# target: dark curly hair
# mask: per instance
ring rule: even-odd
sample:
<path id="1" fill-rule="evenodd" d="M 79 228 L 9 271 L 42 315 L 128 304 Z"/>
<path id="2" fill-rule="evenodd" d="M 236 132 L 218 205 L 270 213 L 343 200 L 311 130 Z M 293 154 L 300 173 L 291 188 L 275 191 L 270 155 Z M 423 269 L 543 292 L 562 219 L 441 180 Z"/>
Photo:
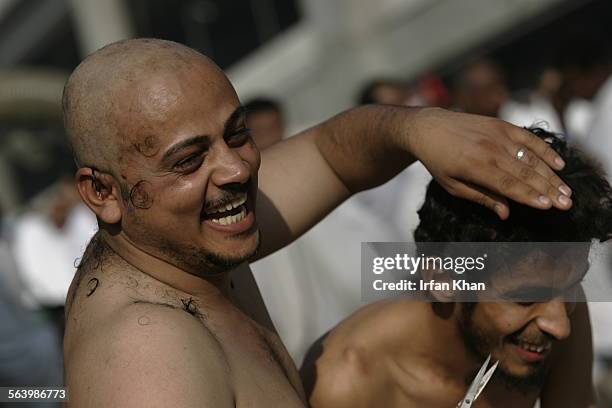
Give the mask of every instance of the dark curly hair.
<path id="1" fill-rule="evenodd" d="M 503 222 L 491 211 L 480 205 L 450 195 L 434 180 L 428 186 L 424 203 L 419 211 L 420 223 L 414 232 L 415 242 L 589 242 L 595 239 L 602 242 L 612 238 L 612 189 L 607 181 L 603 172 L 593 160 L 575 147 L 568 146 L 564 140 L 540 128 L 531 128 L 530 131 L 548 143 L 566 161 L 566 166 L 558 174 L 573 191 L 572 197 L 573 205 L 569 211 L 536 209 L 510 201 L 510 218 Z"/>

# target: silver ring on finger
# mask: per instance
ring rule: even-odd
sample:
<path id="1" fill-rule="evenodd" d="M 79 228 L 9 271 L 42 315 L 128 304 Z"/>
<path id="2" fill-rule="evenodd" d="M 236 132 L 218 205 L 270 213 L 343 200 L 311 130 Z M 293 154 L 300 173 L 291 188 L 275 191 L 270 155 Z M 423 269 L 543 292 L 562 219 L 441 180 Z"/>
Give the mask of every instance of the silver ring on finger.
<path id="1" fill-rule="evenodd" d="M 518 150 L 515 156 L 517 160 L 523 160 L 526 156 L 527 152 L 526 148 L 523 147 L 519 149 Z"/>

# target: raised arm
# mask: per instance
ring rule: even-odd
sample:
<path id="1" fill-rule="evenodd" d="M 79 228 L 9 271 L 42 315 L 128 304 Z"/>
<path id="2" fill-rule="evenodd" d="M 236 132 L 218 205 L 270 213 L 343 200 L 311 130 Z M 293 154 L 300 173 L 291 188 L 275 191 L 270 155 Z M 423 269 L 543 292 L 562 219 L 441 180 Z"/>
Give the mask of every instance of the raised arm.
<path id="1" fill-rule="evenodd" d="M 493 210 L 502 218 L 507 218 L 509 213 L 506 197 L 521 203 L 544 209 L 554 206 L 561 209 L 570 208 L 571 201 L 560 189 L 568 189 L 552 170 L 562 168 L 563 164 L 559 156 L 544 142 L 527 131 L 497 119 L 448 111 L 436 108 L 410 108 L 370 105 L 349 110 L 272 147 L 263 151 L 259 182 L 261 193 L 258 202 L 260 228 L 264 237 L 261 257 L 287 244 L 310 228 L 352 194 L 384 183 L 418 158 L 445 189 L 454 195 L 477 202 Z"/>

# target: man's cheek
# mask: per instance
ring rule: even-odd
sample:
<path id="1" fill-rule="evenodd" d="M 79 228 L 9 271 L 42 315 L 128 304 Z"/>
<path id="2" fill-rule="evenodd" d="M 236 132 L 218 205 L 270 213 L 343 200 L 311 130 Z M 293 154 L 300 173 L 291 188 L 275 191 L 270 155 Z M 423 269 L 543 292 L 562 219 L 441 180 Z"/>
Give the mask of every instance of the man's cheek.
<path id="1" fill-rule="evenodd" d="M 150 209 L 153 205 L 155 200 L 151 183 L 145 180 L 140 180 L 130 188 L 129 193 L 129 204 L 133 206 L 136 210 L 146 210 Z"/>

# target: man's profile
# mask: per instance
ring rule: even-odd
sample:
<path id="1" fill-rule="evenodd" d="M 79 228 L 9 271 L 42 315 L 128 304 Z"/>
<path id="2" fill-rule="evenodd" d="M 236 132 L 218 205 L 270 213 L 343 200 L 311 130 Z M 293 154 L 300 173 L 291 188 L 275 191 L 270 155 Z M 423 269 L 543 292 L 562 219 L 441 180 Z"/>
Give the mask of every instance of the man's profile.
<path id="1" fill-rule="evenodd" d="M 212 61 L 188 47 L 164 40 L 140 39 L 112 43 L 89 56 L 74 71 L 66 84 L 63 101 L 65 123 L 78 167 L 75 179 L 82 199 L 98 218 L 99 230 L 87 248 L 68 295 L 66 311 L 65 368 L 73 407 L 164 407 L 305 406 L 305 401 L 297 370 L 275 332 L 246 262 L 290 243 L 354 193 L 382 184 L 419 158 L 454 195 L 479 202 L 502 218 L 509 216 L 507 197 L 542 209 L 571 207 L 570 190 L 552 170 L 564 167 L 557 154 L 542 141 L 520 129 L 500 121 L 439 110 L 368 106 L 348 111 L 259 153 L 250 135 L 243 108 L 229 80 Z M 436 138 L 423 144 L 419 140 L 436 126 Z M 449 162 L 446 157 L 461 151 L 461 160 Z M 517 151 L 525 152 L 525 159 L 516 159 Z"/>
<path id="2" fill-rule="evenodd" d="M 500 250 L 513 244 L 521 250 L 514 250 L 486 275 L 474 273 L 479 282 L 487 282 L 487 291 L 496 295 L 498 301 L 462 302 L 467 296 L 459 290 L 429 290 L 423 295 L 429 300 L 419 301 L 404 298 L 385 300 L 365 307 L 341 323 L 312 347 L 301 370 L 307 393 L 314 408 L 371 407 L 451 407 L 461 400 L 476 373 L 489 354 L 499 363 L 494 377 L 473 407 L 532 407 L 539 397 L 543 407 L 590 407 L 593 403 L 591 336 L 586 303 L 575 303 L 581 296 L 580 283 L 588 267 L 588 242 L 612 239 L 612 188 L 591 160 L 553 135 L 539 129 L 534 131 L 560 153 L 568 165 L 560 174 L 574 190 L 574 207 L 568 212 L 544 212 L 515 204 L 508 221 L 500 222 L 471 203 L 454 198 L 433 181 L 429 184 L 424 204 L 419 211 L 420 223 L 414 232 L 419 254 L 434 243 L 466 242 L 475 247 L 478 242 L 500 243 L 489 247 Z M 435 271 L 424 278 L 447 283 L 451 274 Z M 479 299 L 487 298 L 485 293 L 479 294 Z"/>

